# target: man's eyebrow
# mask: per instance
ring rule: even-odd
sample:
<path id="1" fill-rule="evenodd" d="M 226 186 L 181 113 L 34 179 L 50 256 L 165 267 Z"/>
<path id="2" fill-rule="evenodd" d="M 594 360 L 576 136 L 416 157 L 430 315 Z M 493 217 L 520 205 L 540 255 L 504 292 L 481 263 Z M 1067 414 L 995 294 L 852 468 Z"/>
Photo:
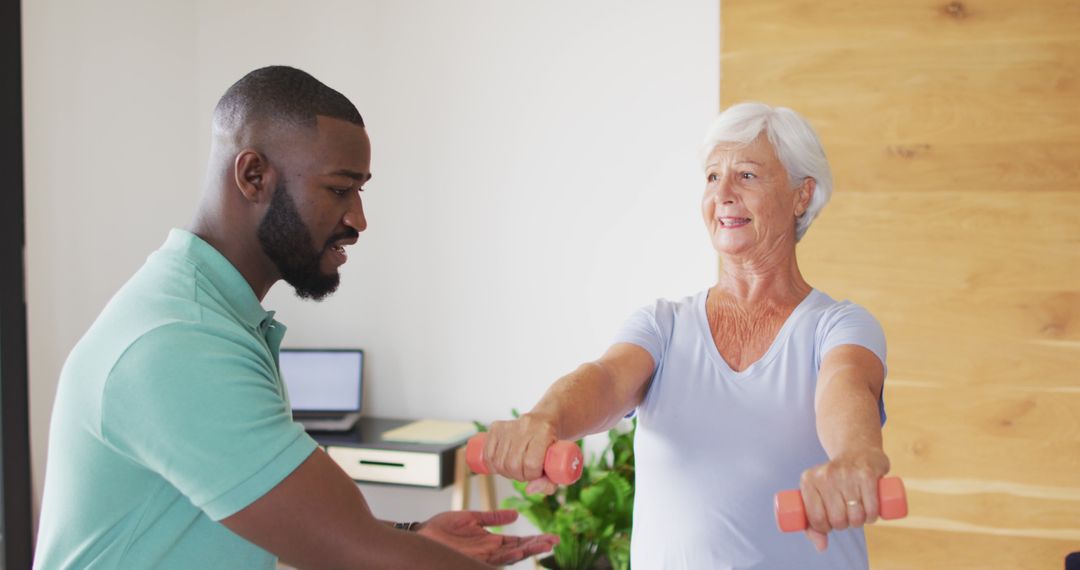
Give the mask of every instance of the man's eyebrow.
<path id="1" fill-rule="evenodd" d="M 327 175 L 348 177 L 360 182 L 366 182 L 372 178 L 372 173 L 363 173 L 347 169 L 340 169 L 329 173 Z"/>

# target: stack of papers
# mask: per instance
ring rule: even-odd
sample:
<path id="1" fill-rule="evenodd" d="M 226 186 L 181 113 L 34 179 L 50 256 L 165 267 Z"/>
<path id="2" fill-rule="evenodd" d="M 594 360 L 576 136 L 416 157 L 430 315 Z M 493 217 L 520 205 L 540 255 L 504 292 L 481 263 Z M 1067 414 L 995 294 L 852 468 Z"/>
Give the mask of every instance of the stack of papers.
<path id="1" fill-rule="evenodd" d="M 425 419 L 413 422 L 401 427 L 383 432 L 382 439 L 388 441 L 424 443 L 438 444 L 443 443 L 452 443 L 464 440 L 472 435 L 477 431 L 473 423 L 467 422 Z"/>

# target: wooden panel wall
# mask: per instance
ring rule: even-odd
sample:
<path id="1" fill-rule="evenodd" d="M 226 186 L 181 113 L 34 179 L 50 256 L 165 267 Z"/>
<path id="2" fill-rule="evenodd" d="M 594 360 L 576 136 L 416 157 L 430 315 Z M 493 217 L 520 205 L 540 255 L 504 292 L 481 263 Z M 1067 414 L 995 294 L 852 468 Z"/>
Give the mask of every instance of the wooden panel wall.
<path id="1" fill-rule="evenodd" d="M 792 107 L 808 117 L 819 131 L 834 171 L 837 192 L 798 250 L 807 280 L 830 295 L 862 303 L 881 319 L 889 339 L 886 444 L 895 473 L 907 479 L 912 516 L 869 530 L 872 569 L 1062 568 L 1065 554 L 1080 550 L 1080 0 L 721 0 L 721 105 L 752 99 Z"/>

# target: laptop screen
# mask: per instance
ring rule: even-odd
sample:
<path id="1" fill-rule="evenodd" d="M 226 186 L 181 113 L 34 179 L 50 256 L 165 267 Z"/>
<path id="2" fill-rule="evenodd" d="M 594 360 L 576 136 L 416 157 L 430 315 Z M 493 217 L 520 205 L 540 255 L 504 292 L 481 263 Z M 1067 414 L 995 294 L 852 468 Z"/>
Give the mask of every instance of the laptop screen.
<path id="1" fill-rule="evenodd" d="M 361 407 L 363 351 L 355 349 L 281 349 L 279 355 L 280 371 L 288 393 L 293 412 L 315 411 L 320 412 L 359 412 Z"/>

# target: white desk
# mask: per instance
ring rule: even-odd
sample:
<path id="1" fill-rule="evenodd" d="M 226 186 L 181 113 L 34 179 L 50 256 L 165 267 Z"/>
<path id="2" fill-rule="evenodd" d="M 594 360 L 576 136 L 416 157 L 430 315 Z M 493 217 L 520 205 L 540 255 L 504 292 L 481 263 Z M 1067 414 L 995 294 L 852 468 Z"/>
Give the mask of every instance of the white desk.
<path id="1" fill-rule="evenodd" d="M 408 443 L 382 440 L 382 433 L 407 424 L 413 420 L 377 418 L 362 418 L 352 431 L 343 433 L 311 433 L 313 437 L 326 451 L 356 482 L 435 488 L 454 487 L 451 509 L 458 510 L 469 508 L 471 491 L 470 480 L 471 473 L 465 460 L 465 439 L 449 443 L 435 444 Z M 493 477 L 475 474 L 478 479 L 481 508 L 491 511 L 497 507 Z"/>

